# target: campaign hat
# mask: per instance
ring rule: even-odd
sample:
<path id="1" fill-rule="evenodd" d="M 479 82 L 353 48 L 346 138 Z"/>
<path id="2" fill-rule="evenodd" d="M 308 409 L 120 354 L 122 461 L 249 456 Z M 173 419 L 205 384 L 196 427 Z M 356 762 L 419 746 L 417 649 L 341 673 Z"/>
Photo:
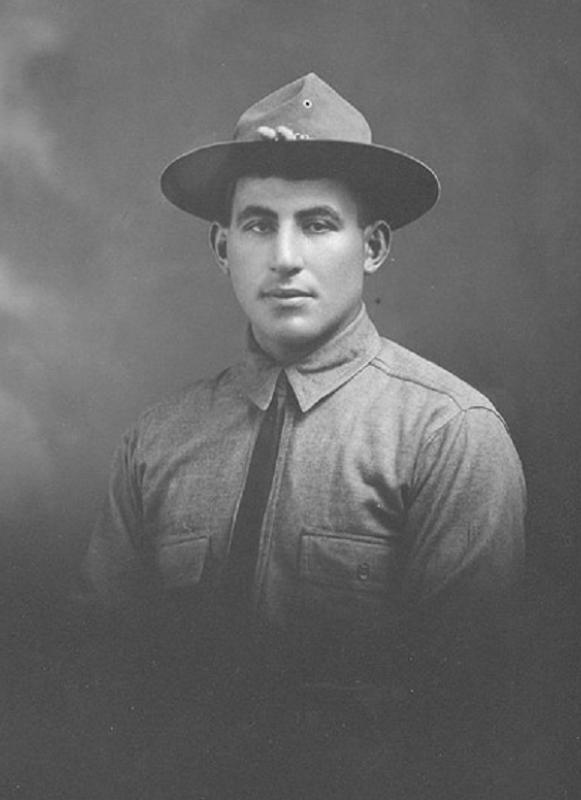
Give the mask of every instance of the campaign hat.
<path id="1" fill-rule="evenodd" d="M 303 179 L 324 177 L 346 180 L 360 191 L 377 218 L 387 221 L 392 229 L 400 228 L 421 216 L 436 203 L 439 193 L 439 182 L 434 172 L 423 162 L 394 148 L 373 143 L 371 129 L 363 114 L 313 72 L 280 88 L 248 108 L 237 121 L 232 140 L 201 146 L 178 157 L 164 169 L 161 179 L 162 191 L 169 201 L 182 210 L 208 221 L 221 220 L 228 217 L 229 188 L 236 179 L 246 175 L 281 175 Z M 278 141 L 273 135 L 283 125 L 287 135 Z"/>

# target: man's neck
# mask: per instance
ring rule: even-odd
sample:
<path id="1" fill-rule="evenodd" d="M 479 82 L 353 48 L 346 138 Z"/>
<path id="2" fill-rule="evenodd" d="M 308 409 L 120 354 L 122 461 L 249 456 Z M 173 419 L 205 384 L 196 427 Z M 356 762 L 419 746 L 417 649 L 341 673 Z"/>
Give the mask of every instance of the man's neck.
<path id="1" fill-rule="evenodd" d="M 351 325 L 359 316 L 363 308 L 363 301 L 357 311 L 345 322 L 329 332 L 328 334 L 302 344 L 293 342 L 277 342 L 262 336 L 250 325 L 250 329 L 255 342 L 262 351 L 278 364 L 282 366 L 288 366 L 300 362 L 320 349 L 338 336 Z"/>

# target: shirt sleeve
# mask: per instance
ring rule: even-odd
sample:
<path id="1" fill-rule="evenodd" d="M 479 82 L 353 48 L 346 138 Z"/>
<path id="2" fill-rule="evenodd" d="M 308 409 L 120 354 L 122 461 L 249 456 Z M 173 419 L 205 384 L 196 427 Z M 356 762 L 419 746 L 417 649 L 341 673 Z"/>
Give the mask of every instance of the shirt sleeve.
<path id="1" fill-rule="evenodd" d="M 425 687 L 427 682 L 448 698 L 470 697 L 474 708 L 479 707 L 474 698 L 476 694 L 485 698 L 491 686 L 507 684 L 513 655 L 508 623 L 524 565 L 524 526 L 526 495 L 521 464 L 503 420 L 490 407 L 472 407 L 456 414 L 428 438 L 417 457 L 407 520 L 408 556 L 402 589 L 402 610 L 400 636 L 404 679 Z"/>
<path id="2" fill-rule="evenodd" d="M 124 436 L 115 453 L 111 467 L 107 494 L 91 537 L 83 568 L 83 573 L 94 601 L 102 608 L 117 612 L 130 623 L 143 614 L 154 589 L 152 562 L 144 532 L 141 497 L 141 477 L 136 454 L 138 433 L 136 429 L 131 429 Z"/>
<path id="3" fill-rule="evenodd" d="M 455 602 L 463 606 L 496 603 L 509 594 L 518 583 L 523 566 L 526 490 L 520 461 L 503 421 L 493 410 L 485 407 L 472 407 L 457 414 L 430 436 L 420 453 L 416 463 L 407 521 L 410 550 L 404 585 L 404 597 L 410 605 L 429 607 L 438 602 Z"/>

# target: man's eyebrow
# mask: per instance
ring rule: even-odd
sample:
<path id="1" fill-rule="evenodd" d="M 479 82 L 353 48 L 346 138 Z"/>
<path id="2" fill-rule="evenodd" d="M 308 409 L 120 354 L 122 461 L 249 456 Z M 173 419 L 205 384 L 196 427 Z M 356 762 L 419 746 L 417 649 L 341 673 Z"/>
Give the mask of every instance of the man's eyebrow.
<path id="1" fill-rule="evenodd" d="M 272 219 L 276 219 L 277 215 L 273 210 L 263 206 L 253 204 L 246 206 L 240 210 L 236 216 L 236 223 L 240 224 L 252 217 L 266 217 Z"/>
<path id="2" fill-rule="evenodd" d="M 340 225 L 343 223 L 343 219 L 337 210 L 328 205 L 318 205 L 298 210 L 295 214 L 295 219 L 299 222 L 303 222 L 314 217 L 326 217 L 332 219 L 336 224 Z M 235 217 L 235 222 L 239 225 L 252 218 L 257 217 L 275 220 L 278 218 L 277 213 L 271 208 L 257 204 L 251 204 L 242 208 Z"/>
<path id="3" fill-rule="evenodd" d="M 315 217 L 319 217 L 321 216 L 330 218 L 338 224 L 342 224 L 343 219 L 337 210 L 331 206 L 325 205 L 318 206 L 315 206 L 298 211 L 295 216 L 298 221 L 303 221 Z"/>

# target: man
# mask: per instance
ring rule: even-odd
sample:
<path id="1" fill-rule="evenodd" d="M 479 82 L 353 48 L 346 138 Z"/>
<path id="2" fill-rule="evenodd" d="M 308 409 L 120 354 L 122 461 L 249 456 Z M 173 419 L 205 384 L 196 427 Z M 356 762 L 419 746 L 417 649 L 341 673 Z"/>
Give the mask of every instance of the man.
<path id="1" fill-rule="evenodd" d="M 249 322 L 247 355 L 239 364 L 149 409 L 126 435 L 115 457 L 107 501 L 90 543 L 86 572 L 102 604 L 120 613 L 136 630 L 156 631 L 157 642 L 174 670 L 184 664 L 177 694 L 211 695 L 220 712 L 238 721 L 269 718 L 269 741 L 288 741 L 288 720 L 298 715 L 317 731 L 312 741 L 338 741 L 346 730 L 364 739 L 372 730 L 394 753 L 394 730 L 416 740 L 428 721 L 442 747 L 446 728 L 464 729 L 467 712 L 498 653 L 497 621 L 517 581 L 522 563 L 525 492 L 519 461 L 502 419 L 487 398 L 447 372 L 378 335 L 362 303 L 363 280 L 385 263 L 392 231 L 418 218 L 436 203 L 439 185 L 431 169 L 407 155 L 373 143 L 364 116 L 312 73 L 267 96 L 241 116 L 232 141 L 200 148 L 172 162 L 162 176 L 162 192 L 178 207 L 210 222 L 210 243 L 218 265 L 227 276 Z M 354 796 L 353 771 L 339 771 L 345 796 Z M 358 749 L 333 750 L 336 768 Z M 299 782 L 289 796 L 318 795 Z"/>

